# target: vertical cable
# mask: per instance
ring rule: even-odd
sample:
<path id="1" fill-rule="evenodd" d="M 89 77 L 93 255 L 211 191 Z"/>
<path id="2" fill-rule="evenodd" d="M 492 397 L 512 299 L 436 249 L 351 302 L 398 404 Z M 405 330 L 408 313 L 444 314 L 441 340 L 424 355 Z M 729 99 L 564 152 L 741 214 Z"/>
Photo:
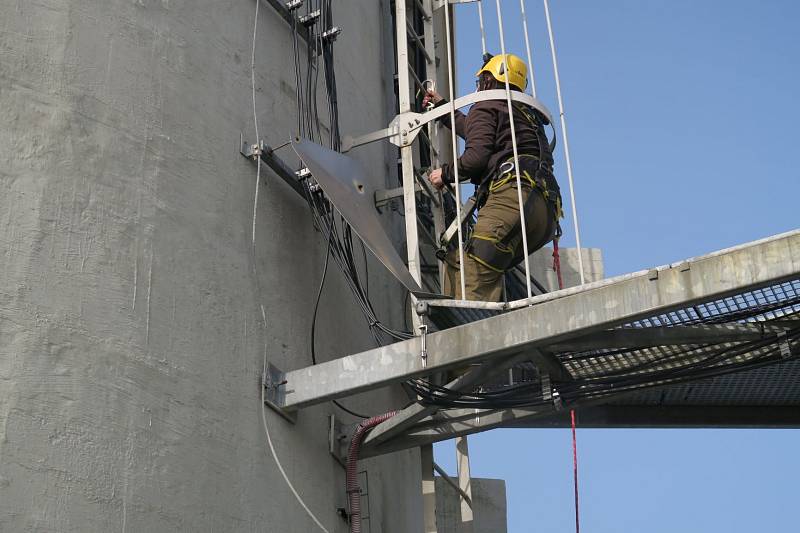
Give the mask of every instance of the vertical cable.
<path id="1" fill-rule="evenodd" d="M 573 459 L 573 470 L 574 492 L 575 519 L 576 533 L 579 533 L 580 529 L 579 524 L 579 501 L 578 478 L 577 446 L 576 431 L 576 421 L 575 410 L 570 410 L 571 420 L 572 437 Z"/>
<path id="2" fill-rule="evenodd" d="M 528 299 L 532 297 L 532 288 L 530 278 L 530 264 L 527 231 L 522 193 L 519 156 L 518 151 L 515 127 L 513 108 L 511 97 L 508 70 L 508 57 L 506 54 L 503 23 L 500 0 L 496 0 L 496 6 L 501 47 L 506 75 L 505 87 L 507 104 L 509 112 L 510 128 L 511 132 L 518 196 L 520 220 L 522 229 L 522 237 L 526 279 L 527 295 Z"/>
<path id="3" fill-rule="evenodd" d="M 561 90 L 558 66 L 548 0 L 543 0 L 548 31 L 556 86 L 562 134 L 569 184 L 572 213 L 576 238 L 576 244 L 578 251 L 578 257 L 580 281 L 581 285 L 585 283 L 585 279 L 580 236 L 577 210 L 575 198 L 573 178 L 567 131 L 564 108 Z"/>
<path id="4" fill-rule="evenodd" d="M 255 71 L 256 39 L 258 26 L 258 19 L 260 0 L 256 0 L 256 4 L 251 59 L 251 74 L 252 96 L 254 123 L 257 146 L 261 147 L 261 141 L 259 133 L 256 104 Z M 257 171 L 252 220 L 252 234 L 251 241 L 253 246 L 255 246 L 257 210 L 260 185 L 261 161 L 261 157 L 257 156 Z"/>
<path id="5" fill-rule="evenodd" d="M 482 54 L 485 56 L 487 52 L 486 41 L 486 37 L 485 30 L 483 13 L 482 4 L 482 0 L 478 0 L 477 3 L 479 19 L 480 31 L 481 36 Z"/>
<path id="6" fill-rule="evenodd" d="M 460 183 L 458 165 L 458 152 L 454 102 L 455 98 L 454 93 L 454 81 L 453 70 L 454 72 L 451 27 L 451 15 L 453 12 L 451 4 L 448 1 L 445 5 L 445 17 L 448 79 L 449 87 L 451 133 L 453 157 L 454 186 L 456 197 L 456 219 L 458 222 L 458 228 L 457 232 L 458 238 L 459 266 L 459 270 L 461 294 L 461 299 L 466 299 L 465 288 L 465 270 L 461 216 Z"/>
<path id="7" fill-rule="evenodd" d="M 521 15 L 523 26 L 527 55 L 531 88 L 531 95 L 536 98 L 537 94 L 535 83 L 535 78 L 532 59 L 532 54 L 529 37 L 527 18 L 525 7 L 525 0 L 520 0 Z"/>

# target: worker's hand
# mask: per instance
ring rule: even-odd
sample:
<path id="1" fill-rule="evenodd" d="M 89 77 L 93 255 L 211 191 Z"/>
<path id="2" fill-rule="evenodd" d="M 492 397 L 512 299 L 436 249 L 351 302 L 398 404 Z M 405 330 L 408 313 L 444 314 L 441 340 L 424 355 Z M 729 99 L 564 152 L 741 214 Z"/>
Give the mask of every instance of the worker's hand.
<path id="1" fill-rule="evenodd" d="M 441 190 L 445 185 L 443 178 L 443 173 L 441 167 L 436 169 L 432 170 L 429 174 L 428 178 L 430 182 L 437 190 Z"/>
<path id="2" fill-rule="evenodd" d="M 428 89 L 423 98 L 422 105 L 423 109 L 427 109 L 430 103 L 437 104 L 444 99 L 441 95 L 434 90 Z"/>

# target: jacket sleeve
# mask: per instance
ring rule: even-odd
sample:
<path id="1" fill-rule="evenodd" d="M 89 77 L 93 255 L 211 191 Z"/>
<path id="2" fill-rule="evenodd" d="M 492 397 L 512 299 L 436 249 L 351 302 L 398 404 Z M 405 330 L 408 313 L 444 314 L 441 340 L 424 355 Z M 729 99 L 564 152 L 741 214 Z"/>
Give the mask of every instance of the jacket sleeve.
<path id="1" fill-rule="evenodd" d="M 455 110 L 454 115 L 455 115 L 456 133 L 460 138 L 465 138 L 466 118 L 467 118 L 460 110 Z M 437 120 L 447 128 L 451 128 L 450 114 L 448 113 Z M 448 99 L 443 99 L 434 106 L 439 107 L 448 103 Z"/>
<path id="2" fill-rule="evenodd" d="M 462 182 L 468 180 L 478 184 L 487 173 L 489 160 L 495 151 L 495 143 L 497 120 L 496 114 L 491 107 L 480 105 L 484 102 L 479 102 L 473 106 L 464 121 L 464 127 L 465 149 L 458 161 L 459 178 Z M 449 183 L 454 183 L 455 177 L 451 165 L 443 165 L 443 180 Z"/>

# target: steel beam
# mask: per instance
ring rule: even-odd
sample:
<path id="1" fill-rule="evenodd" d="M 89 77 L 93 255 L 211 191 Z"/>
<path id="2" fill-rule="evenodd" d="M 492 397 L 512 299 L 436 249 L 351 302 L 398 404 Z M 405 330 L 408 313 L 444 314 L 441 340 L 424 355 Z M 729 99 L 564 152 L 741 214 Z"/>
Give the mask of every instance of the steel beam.
<path id="1" fill-rule="evenodd" d="M 530 349 L 561 343 L 574 338 L 680 308 L 791 279 L 800 276 L 800 229 L 721 252 L 660 268 L 628 275 L 574 289 L 532 297 L 530 306 L 427 336 L 427 362 L 421 358 L 421 341 L 416 338 L 287 373 L 286 410 L 293 410 L 435 372 Z"/>
<path id="2" fill-rule="evenodd" d="M 373 429 L 365 439 L 363 445 L 368 446 L 377 445 L 401 433 L 418 421 L 436 412 L 439 408 L 421 403 L 415 403 L 400 412 L 385 422 Z M 509 356 L 492 364 L 485 364 L 462 375 L 448 383 L 446 387 L 456 391 L 462 391 L 483 382 L 490 377 L 520 362 L 533 359 L 533 353 L 523 353 Z"/>
<path id="3" fill-rule="evenodd" d="M 780 429 L 800 429 L 800 409 L 796 406 L 719 406 L 697 405 L 688 406 L 597 405 L 580 408 L 577 412 L 579 425 L 583 428 L 612 428 L 689 429 L 715 428 L 722 429 L 769 428 Z M 448 417 L 440 420 L 438 425 L 419 430 L 376 447 L 365 448 L 361 453 L 361 457 L 371 457 L 384 454 L 498 428 L 570 428 L 569 411 L 559 411 L 546 407 L 499 411 L 476 415 L 475 410 L 463 410 L 457 413 L 448 413 Z"/>
<path id="4" fill-rule="evenodd" d="M 434 418 L 427 419 L 413 429 L 408 433 L 377 446 L 364 447 L 360 452 L 360 456 L 367 457 L 385 454 L 400 450 L 421 446 L 502 427 L 516 426 L 524 421 L 553 415 L 557 412 L 553 405 L 544 405 L 535 407 L 499 410 L 456 409 L 437 412 Z"/>

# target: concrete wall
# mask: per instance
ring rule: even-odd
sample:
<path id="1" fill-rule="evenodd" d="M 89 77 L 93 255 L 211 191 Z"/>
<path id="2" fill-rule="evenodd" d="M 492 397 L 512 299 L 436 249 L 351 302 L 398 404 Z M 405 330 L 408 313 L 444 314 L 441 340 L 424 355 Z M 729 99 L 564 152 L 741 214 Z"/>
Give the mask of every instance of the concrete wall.
<path id="1" fill-rule="evenodd" d="M 558 290 L 558 280 L 553 267 L 552 247 L 545 247 L 531 255 L 530 267 L 533 275 L 548 291 Z M 559 248 L 559 254 L 563 281 L 566 288 L 580 285 L 580 279 L 577 248 Z M 582 255 L 585 279 L 587 283 L 604 279 L 604 268 L 602 250 L 598 248 L 582 248 Z M 524 275 L 519 278 L 524 281 Z"/>
<path id="2" fill-rule="evenodd" d="M 250 244 L 256 167 L 238 154 L 239 134 L 254 140 L 250 70 L 254 0 L 8 0 L 0 4 L 0 320 L 0 531 L 257 531 L 308 532 L 316 529 L 289 491 L 266 448 L 259 382 L 264 356 L 286 370 L 309 365 L 309 320 L 326 250 L 301 200 L 266 170 L 259 200 L 255 257 Z M 343 133 L 363 133 L 385 125 L 384 36 L 379 2 L 335 2 L 335 21 L 344 29 L 336 48 Z M 345 503 L 343 469 L 327 452 L 327 416 L 335 407 L 326 405 L 304 411 L 293 427 L 269 411 L 264 414 L 281 461 L 300 494 L 331 532 L 347 529 L 334 510 Z M 257 43 L 256 88 L 261 136 L 275 146 L 295 132 L 294 80 L 288 27 L 267 4 L 262 2 Z M 407 532 L 420 530 L 419 457 L 415 450 L 364 463 L 370 474 L 371 532 Z M 339 275 L 333 268 L 320 311 L 318 343 L 321 360 L 370 347 L 366 327 Z M 379 315 L 395 327 L 402 324 L 399 289 L 373 261 L 369 279 Z M 346 400 L 351 407 L 375 414 L 400 402 L 398 391 L 380 391 L 366 398 Z M 379 146 L 357 153 L 374 171 L 374 185 L 383 186 L 386 151 Z"/>
<path id="3" fill-rule="evenodd" d="M 471 482 L 474 520 L 472 524 L 461 522 L 460 498 L 453 488 L 443 479 L 436 476 L 436 516 L 438 533 L 505 533 L 507 529 L 507 514 L 505 481 L 496 479 L 471 478 Z"/>

